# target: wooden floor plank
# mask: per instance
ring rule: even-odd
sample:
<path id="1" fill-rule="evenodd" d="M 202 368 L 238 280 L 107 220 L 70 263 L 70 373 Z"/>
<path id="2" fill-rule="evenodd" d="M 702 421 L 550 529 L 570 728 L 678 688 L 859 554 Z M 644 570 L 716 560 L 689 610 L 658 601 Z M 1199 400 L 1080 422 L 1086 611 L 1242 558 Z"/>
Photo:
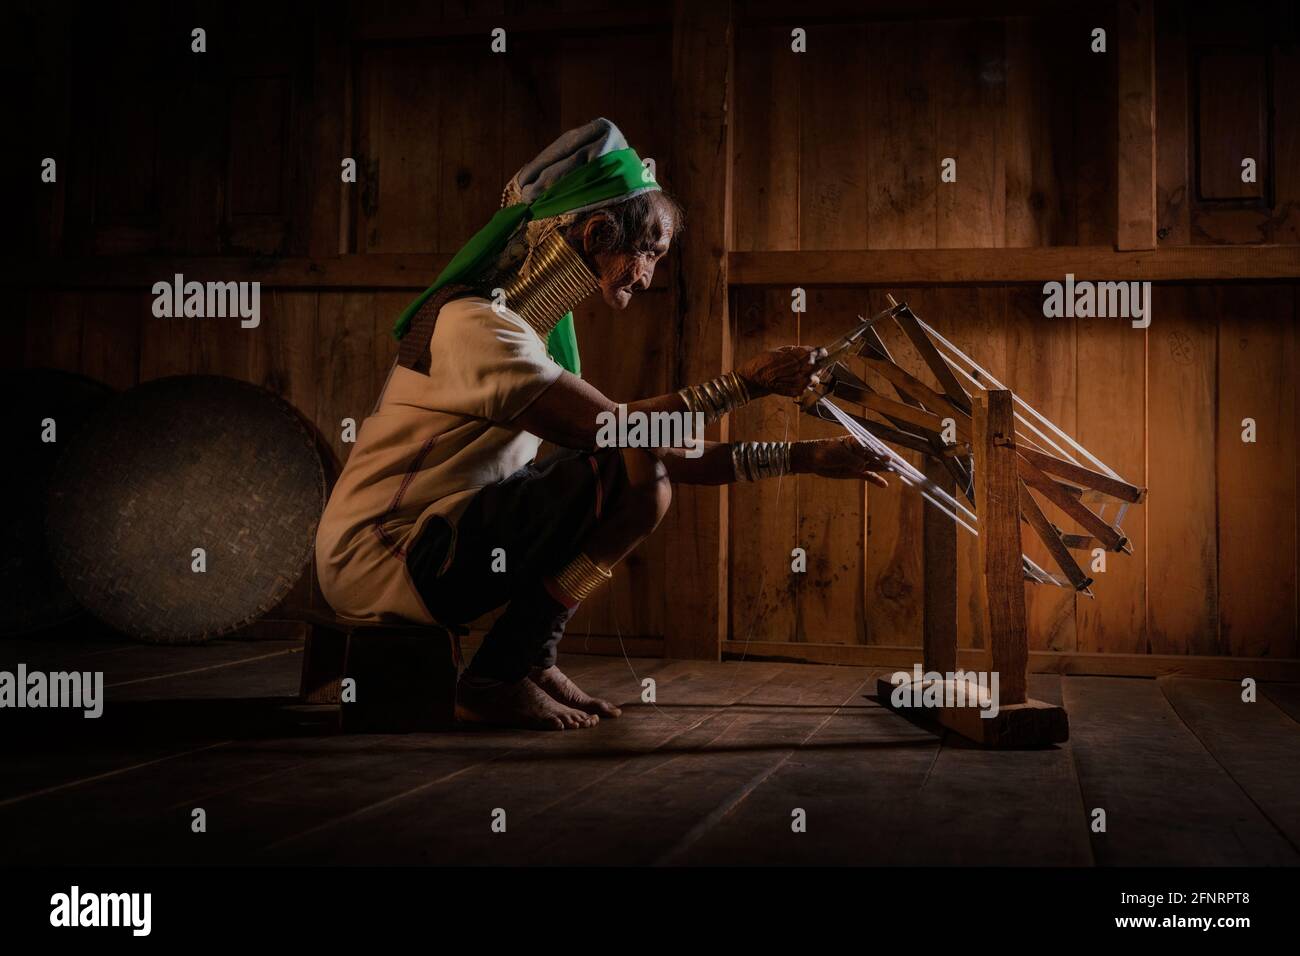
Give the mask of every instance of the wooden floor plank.
<path id="1" fill-rule="evenodd" d="M 300 758 L 289 779 L 269 780 L 231 790 L 210 801 L 228 833 L 222 845 L 213 849 L 210 858 L 217 862 L 262 859 L 265 848 L 284 844 L 291 852 L 304 842 L 297 838 L 341 823 L 345 842 L 377 839 L 386 835 L 370 830 L 370 821 L 383 815 L 367 812 L 411 793 L 450 792 L 460 801 L 464 776 L 514 753 L 540 747 L 565 734 L 484 729 L 448 733 L 330 738 L 280 742 L 280 751 Z M 606 657 L 568 658 L 565 669 L 584 686 L 624 703 L 637 700 L 641 684 L 633 682 L 625 660 Z M 637 672 L 670 682 L 673 667 L 689 673 L 692 666 L 633 660 Z M 444 788 L 454 780 L 455 788 Z"/>
<path id="2" fill-rule="evenodd" d="M 858 713 L 846 707 L 745 801 L 735 814 L 680 861 L 687 862 L 884 865 L 948 865 L 970 863 L 997 865 L 1087 865 L 1091 860 L 1069 747 L 1032 751 L 985 751 L 949 735 L 942 742 L 932 733 L 873 701 Z M 1031 696 L 1057 703 L 1059 679 L 1033 674 L 1030 683 Z M 804 834 L 791 831 L 791 811 L 797 806 L 807 811 L 808 829 Z"/>
<path id="3" fill-rule="evenodd" d="M 1262 694 L 1266 697 L 1294 721 L 1300 724 L 1300 684 L 1294 683 L 1278 683 L 1271 682 L 1259 684 Z"/>
<path id="4" fill-rule="evenodd" d="M 11 669 L 19 662 L 26 664 L 29 668 L 45 667 L 44 662 L 52 661 L 64 668 L 79 666 L 83 660 L 88 668 L 96 658 L 133 651 L 142 652 L 147 650 L 149 646 L 118 638 L 94 636 L 78 638 L 46 638 L 36 637 L 12 637 L 0 638 L 0 668 Z"/>
<path id="5" fill-rule="evenodd" d="M 301 649 L 303 642 L 294 640 L 270 640 L 248 641 L 218 640 L 200 645 L 145 645 L 132 643 L 97 646 L 95 642 L 57 640 L 46 643 L 0 641 L 0 668 L 9 669 L 21 661 L 30 670 L 46 671 L 75 669 L 103 672 L 105 687 L 120 687 L 136 682 L 158 680 L 176 675 L 201 672 L 244 661 L 249 661 L 276 653 L 290 653 Z"/>
<path id="6" fill-rule="evenodd" d="M 909 817 L 908 803 L 922 785 L 940 747 L 937 736 L 900 717 L 863 694 L 874 691 L 875 678 L 884 671 L 871 670 L 864 689 L 853 701 L 832 711 L 828 720 L 780 766 L 692 845 L 667 862 L 759 865 L 771 863 L 816 865 L 867 864 L 882 862 L 882 836 L 901 828 Z M 791 830 L 795 809 L 805 810 L 807 830 L 799 834 Z"/>
<path id="7" fill-rule="evenodd" d="M 31 657 L 55 669 L 104 658 L 109 682 L 105 717 L 90 722 L 62 712 L 53 723 L 31 724 L 36 712 L 9 714 L 0 749 L 0 824 L 10 862 L 78 863 L 135 862 L 781 864 L 1298 864 L 1300 744 L 1300 685 L 1265 684 L 1258 704 L 1241 704 L 1239 686 L 1232 682 L 1031 676 L 1031 695 L 1068 706 L 1072 731 L 1069 745 L 1040 751 L 985 751 L 935 734 L 880 706 L 873 696 L 876 671 L 865 668 L 759 662 L 692 662 L 566 654 L 561 663 L 584 688 L 625 704 L 625 716 L 591 731 L 556 733 L 487 730 L 392 736 L 320 735 L 274 717 L 297 691 L 298 644 L 257 641 L 182 648 L 65 646 L 68 656 Z M 189 813 L 197 806 L 208 812 L 208 833 L 192 834 Z M 1089 834 L 1093 807 L 1107 809 L 1108 833 Z M 507 810 L 507 833 L 491 832 L 491 811 Z M 791 832 L 791 811 L 807 811 L 807 833 Z M 656 680 L 656 703 L 640 702 L 645 677 Z"/>
<path id="8" fill-rule="evenodd" d="M 140 681 L 116 683 L 107 690 L 109 703 L 176 700 L 235 700 L 292 697 L 298 694 L 303 657 L 301 644 L 258 653 L 257 649 L 265 642 L 258 641 L 250 648 L 253 655 L 236 663 L 213 668 L 200 665 L 180 672 L 162 680 L 147 679 Z"/>
<path id="9" fill-rule="evenodd" d="M 315 736 L 233 740 L 217 748 L 148 767 L 144 780 L 119 774 L 15 807 L 1 818 L 13 832 L 32 835 L 31 844 L 21 841 L 15 852 L 48 862 L 74 862 L 85 859 L 110 859 L 116 862 L 222 862 L 248 858 L 252 848 L 303 826 L 315 801 L 338 802 L 340 794 L 364 801 L 374 788 L 403 785 L 408 776 L 434 765 L 447 774 L 481 759 L 482 750 L 516 744 L 518 736 L 503 732 L 494 742 L 478 735 L 476 747 L 464 746 L 465 735 L 353 736 Z M 216 671 L 221 684 L 209 692 L 231 695 L 224 703 L 237 706 L 241 684 L 266 684 L 266 676 L 252 676 L 247 666 Z M 130 701 L 114 711 L 165 715 L 194 712 L 177 708 L 185 700 Z M 198 805 L 209 813 L 210 828 L 207 835 L 190 835 L 190 811 Z M 570 673 L 581 674 L 585 667 L 627 668 L 622 660 L 591 658 L 570 666 Z M 279 695 L 282 699 L 297 691 L 297 677 L 280 673 Z M 89 755 L 77 753 L 62 763 L 85 767 Z M 264 833 L 247 826 L 247 818 L 267 821 Z M 137 752 L 156 745 L 147 739 L 135 745 Z M 167 688 L 153 682 L 147 686 L 156 693 Z M 353 778 L 370 773 L 364 784 Z M 261 669 L 276 666 L 263 661 Z"/>
<path id="10" fill-rule="evenodd" d="M 1300 726 L 1265 697 L 1248 704 L 1242 700 L 1242 687 L 1236 682 L 1182 678 L 1159 678 L 1159 686 L 1184 723 L 1266 817 L 1288 839 L 1293 848 L 1300 848 Z"/>
<path id="11" fill-rule="evenodd" d="M 482 826 L 472 853 L 458 860 L 479 862 L 636 865 L 655 862 L 668 853 L 716 808 L 729 804 L 755 780 L 788 756 L 790 751 L 829 716 L 830 705 L 842 704 L 865 684 L 870 672 L 855 668 L 810 668 L 805 665 L 784 665 L 779 675 L 749 688 L 712 718 L 679 733 L 649 753 L 638 753 L 579 794 L 560 802 L 548 799 L 544 814 L 530 814 L 509 840 L 496 839 Z M 742 664 L 736 673 L 749 676 L 754 664 Z M 522 789 L 511 796 L 520 801 L 531 799 Z"/>
<path id="12" fill-rule="evenodd" d="M 150 647 L 142 657 L 133 648 L 92 657 L 76 656 L 70 664 L 54 656 L 34 659 L 45 670 L 65 670 L 72 667 L 104 671 L 103 712 L 99 718 L 85 718 L 79 710 L 16 710 L 5 715 L 8 732 L 0 741 L 0 800 L 8 802 L 54 788 L 66 788 L 120 771 L 211 747 L 265 716 L 250 698 L 252 690 L 269 692 L 278 686 L 284 696 L 296 695 L 301 645 L 298 641 L 221 642 L 195 647 Z M 159 701 L 168 697 L 200 697 L 206 692 L 229 700 L 203 705 L 188 700 L 166 708 Z"/>
<path id="13" fill-rule="evenodd" d="M 903 838 L 890 844 L 888 862 L 924 865 L 1030 865 L 1075 866 L 1092 864 L 1086 822 L 1080 798 L 1072 750 L 1069 744 L 1031 750 L 986 750 L 948 733 L 922 788 L 908 801 L 909 819 L 892 834 Z M 1030 675 L 1029 697 L 1057 704 L 1061 703 L 1060 678 L 1054 675 Z"/>
<path id="14" fill-rule="evenodd" d="M 367 862 L 434 863 L 561 862 L 541 846 L 558 833 L 569 832 L 575 841 L 591 843 L 591 836 L 574 831 L 567 811 L 587 804 L 593 791 L 602 795 L 621 775 L 663 763 L 684 746 L 716 732 L 713 727 L 727 720 L 725 706 L 782 674 L 788 665 L 731 665 L 708 662 L 677 662 L 667 665 L 659 679 L 656 706 L 639 704 L 639 696 L 625 697 L 624 715 L 587 733 L 507 734 L 518 745 L 452 780 L 433 780 L 399 801 L 347 821 L 348 827 L 333 825 L 276 848 L 273 859 L 295 862 Z M 637 799 L 615 808 L 621 825 L 604 833 L 602 843 L 618 845 L 643 827 L 630 816 L 643 810 L 644 801 Z M 498 807 L 506 809 L 507 834 L 490 832 L 491 812 Z M 595 681 L 590 692 L 609 692 Z"/>
<path id="15" fill-rule="evenodd" d="M 1064 702 L 1070 715 L 1072 747 L 1085 809 L 1091 823 L 1094 807 L 1106 810 L 1107 832 L 1090 834 L 1095 858 L 1099 865 L 1264 865 L 1297 864 L 1300 856 L 1265 818 L 1177 715 L 1154 680 L 1117 678 L 1073 677 L 1064 680 Z"/>

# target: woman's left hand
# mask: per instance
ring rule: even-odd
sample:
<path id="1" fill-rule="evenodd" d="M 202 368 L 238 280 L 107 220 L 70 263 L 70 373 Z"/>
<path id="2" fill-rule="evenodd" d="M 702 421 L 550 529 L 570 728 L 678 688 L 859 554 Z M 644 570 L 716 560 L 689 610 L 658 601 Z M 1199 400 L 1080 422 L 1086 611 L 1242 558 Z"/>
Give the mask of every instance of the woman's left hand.
<path id="1" fill-rule="evenodd" d="M 792 465 L 795 472 L 815 474 L 823 477 L 843 479 L 861 479 L 882 487 L 888 487 L 888 481 L 877 472 L 889 470 L 891 466 L 889 459 L 872 451 L 850 436 L 839 438 L 797 442 L 792 450 Z"/>

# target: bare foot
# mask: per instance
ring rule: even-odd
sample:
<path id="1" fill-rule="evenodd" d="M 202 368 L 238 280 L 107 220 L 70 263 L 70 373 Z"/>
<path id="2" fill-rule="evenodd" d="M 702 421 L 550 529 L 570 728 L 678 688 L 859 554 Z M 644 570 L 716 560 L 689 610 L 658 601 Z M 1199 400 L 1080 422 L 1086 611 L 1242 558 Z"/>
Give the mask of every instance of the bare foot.
<path id="1" fill-rule="evenodd" d="M 556 701 L 589 714 L 614 718 L 621 715 L 621 709 L 609 701 L 592 697 L 582 690 L 555 665 L 542 669 L 534 669 L 530 674 L 530 680 L 543 690 Z"/>
<path id="2" fill-rule="evenodd" d="M 550 696 L 528 677 L 513 683 L 495 682 L 485 685 L 466 679 L 460 680 L 457 691 L 456 718 L 461 721 L 527 729 L 564 730 L 590 727 L 598 723 L 599 717 L 568 706 Z"/>

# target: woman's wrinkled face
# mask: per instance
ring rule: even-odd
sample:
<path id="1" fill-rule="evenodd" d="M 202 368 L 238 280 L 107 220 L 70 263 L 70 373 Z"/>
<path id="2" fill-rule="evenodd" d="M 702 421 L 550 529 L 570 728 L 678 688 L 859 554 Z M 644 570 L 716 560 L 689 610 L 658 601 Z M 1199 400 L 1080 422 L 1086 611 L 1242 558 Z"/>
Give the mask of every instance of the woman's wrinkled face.
<path id="1" fill-rule="evenodd" d="M 672 216 L 666 211 L 658 211 L 652 224 L 636 248 L 611 252 L 590 252 L 594 244 L 592 238 L 599 225 L 600 216 L 593 216 L 585 223 L 584 236 L 590 259 L 594 262 L 602 296 L 609 307 L 620 310 L 626 309 L 634 293 L 649 288 L 656 266 L 661 258 L 667 253 L 673 237 Z"/>

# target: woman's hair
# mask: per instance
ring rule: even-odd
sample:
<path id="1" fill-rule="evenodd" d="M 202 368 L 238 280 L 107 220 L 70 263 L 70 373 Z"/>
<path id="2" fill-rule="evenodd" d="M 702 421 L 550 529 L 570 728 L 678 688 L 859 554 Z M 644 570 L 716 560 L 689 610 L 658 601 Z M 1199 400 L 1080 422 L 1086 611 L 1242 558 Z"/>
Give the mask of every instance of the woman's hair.
<path id="1" fill-rule="evenodd" d="M 586 250 L 588 254 L 621 252 L 633 253 L 654 245 L 659 239 L 662 218 L 667 215 L 675 238 L 684 226 L 684 215 L 681 206 L 666 191 L 656 190 L 641 193 L 614 205 L 595 210 L 580 216 L 570 225 L 568 235 L 577 248 L 582 248 L 582 239 L 587 222 L 594 216 L 601 216 L 592 236 L 593 247 Z"/>

